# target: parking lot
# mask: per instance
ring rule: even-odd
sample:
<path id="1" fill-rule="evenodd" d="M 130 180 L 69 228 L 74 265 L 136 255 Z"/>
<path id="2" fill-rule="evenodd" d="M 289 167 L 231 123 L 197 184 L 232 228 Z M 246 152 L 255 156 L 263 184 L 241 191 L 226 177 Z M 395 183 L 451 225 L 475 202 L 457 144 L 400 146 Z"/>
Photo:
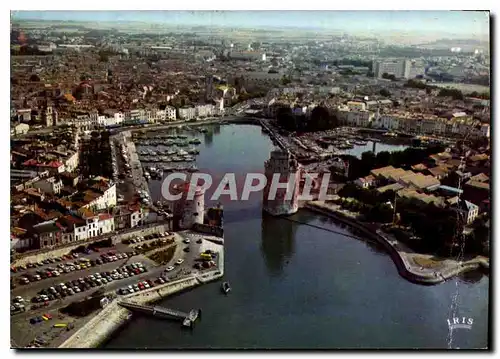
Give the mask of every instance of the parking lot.
<path id="1" fill-rule="evenodd" d="M 31 301 L 36 307 L 36 303 L 44 304 L 47 302 L 72 296 L 78 293 L 84 292 L 105 285 L 114 281 L 131 277 L 148 272 L 148 269 L 140 262 L 134 262 L 109 271 L 102 271 L 91 274 L 72 280 L 66 280 L 49 287 L 46 287 L 38 292 L 37 295 L 32 297 Z"/>
<path id="2" fill-rule="evenodd" d="M 11 283 L 15 286 L 11 291 L 11 297 L 21 296 L 26 302 L 43 303 L 59 300 L 76 295 L 94 286 L 105 286 L 110 282 L 125 279 L 131 276 L 140 275 L 158 266 L 155 262 L 137 252 L 131 247 L 126 244 L 120 243 L 113 247 L 100 248 L 96 247 L 79 247 L 79 253 L 69 253 L 63 256 L 50 258 L 37 263 L 29 263 L 24 267 L 11 267 Z M 166 233 L 147 236 L 137 236 L 132 242 L 165 245 L 176 241 L 176 237 Z M 132 268 L 132 272 L 125 269 L 133 262 L 140 262 L 144 269 L 137 272 L 137 268 Z M 101 275 L 100 281 L 87 283 L 85 279 L 92 275 Z M 60 294 L 53 291 L 65 284 L 66 289 Z M 177 237 L 177 242 L 181 244 L 181 239 Z M 37 295 L 45 295 L 45 297 L 37 298 Z M 86 283 L 73 283 L 82 280 Z M 22 309 L 15 308 L 14 313 Z M 32 307 L 26 306 L 28 310 Z"/>
<path id="3" fill-rule="evenodd" d="M 97 259 L 101 254 L 110 250 L 122 253 L 131 250 L 129 246 L 119 243 L 111 247 L 107 246 L 102 247 L 98 247 L 91 245 L 87 246 L 92 250 L 87 253 L 81 251 L 75 254 L 69 252 L 63 256 L 53 257 L 52 258 L 37 262 L 29 263 L 23 266 L 11 266 L 11 278 L 19 278 L 28 274 L 34 274 L 38 270 L 42 270 L 51 267 L 57 267 L 58 263 L 73 262 L 80 258 Z"/>

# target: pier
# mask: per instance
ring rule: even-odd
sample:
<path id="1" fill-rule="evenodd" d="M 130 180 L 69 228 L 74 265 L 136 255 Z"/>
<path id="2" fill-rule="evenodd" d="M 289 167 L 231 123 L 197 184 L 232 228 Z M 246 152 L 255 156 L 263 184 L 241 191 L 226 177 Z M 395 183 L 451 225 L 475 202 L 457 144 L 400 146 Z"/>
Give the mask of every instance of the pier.
<path id="1" fill-rule="evenodd" d="M 201 310 L 192 309 L 189 313 L 163 307 L 157 306 L 150 306 L 135 304 L 136 303 L 124 302 L 123 301 L 118 303 L 119 305 L 132 311 L 150 315 L 161 318 L 164 318 L 182 321 L 182 326 L 192 328 L 196 320 L 201 317 Z"/>

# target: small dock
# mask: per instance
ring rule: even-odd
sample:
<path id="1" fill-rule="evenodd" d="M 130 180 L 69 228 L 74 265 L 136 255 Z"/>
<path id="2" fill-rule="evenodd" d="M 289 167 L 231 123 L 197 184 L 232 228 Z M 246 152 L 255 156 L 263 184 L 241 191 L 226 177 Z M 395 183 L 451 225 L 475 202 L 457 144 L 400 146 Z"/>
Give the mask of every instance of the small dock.
<path id="1" fill-rule="evenodd" d="M 201 310 L 192 309 L 189 313 L 187 313 L 173 309 L 157 306 L 147 306 L 123 301 L 118 303 L 119 305 L 132 311 L 157 317 L 162 318 L 182 321 L 182 326 L 192 328 L 194 324 L 197 319 L 201 319 Z"/>

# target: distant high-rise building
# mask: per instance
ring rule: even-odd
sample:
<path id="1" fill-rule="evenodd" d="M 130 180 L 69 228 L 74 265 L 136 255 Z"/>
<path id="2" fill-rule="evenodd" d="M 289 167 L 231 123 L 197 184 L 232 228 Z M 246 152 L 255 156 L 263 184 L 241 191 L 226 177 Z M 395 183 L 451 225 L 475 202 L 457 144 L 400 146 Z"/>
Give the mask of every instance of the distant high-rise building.
<path id="1" fill-rule="evenodd" d="M 389 75 L 393 75 L 397 78 L 410 78 L 411 61 L 404 59 L 400 60 L 393 60 L 377 61 L 373 61 L 373 72 L 376 78 L 382 78 L 383 73 L 387 73 Z"/>

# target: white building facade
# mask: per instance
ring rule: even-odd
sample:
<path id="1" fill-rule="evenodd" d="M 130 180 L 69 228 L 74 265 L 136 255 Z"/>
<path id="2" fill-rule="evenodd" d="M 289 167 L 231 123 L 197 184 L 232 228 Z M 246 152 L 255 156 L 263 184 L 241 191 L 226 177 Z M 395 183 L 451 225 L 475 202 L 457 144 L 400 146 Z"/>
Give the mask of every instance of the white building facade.
<path id="1" fill-rule="evenodd" d="M 196 118 L 196 108 L 192 107 L 188 107 L 184 108 L 179 108 L 179 118 L 182 120 L 190 120 Z"/>
<path id="2" fill-rule="evenodd" d="M 73 233 L 69 233 L 73 237 L 75 241 L 87 240 L 96 237 L 109 233 L 113 232 L 115 228 L 114 217 L 108 214 L 100 214 L 86 219 L 86 224 L 82 226 L 75 227 Z M 70 242 L 72 238 L 67 238 Z"/>
<path id="3" fill-rule="evenodd" d="M 84 207 L 87 208 L 92 208 L 96 210 L 101 210 L 116 206 L 117 204 L 116 188 L 116 184 L 112 184 L 101 196 L 85 205 Z"/>
<path id="4" fill-rule="evenodd" d="M 214 106 L 210 104 L 206 104 L 204 105 L 200 105 L 196 106 L 196 111 L 197 117 L 208 117 L 213 115 L 214 110 Z"/>
<path id="5" fill-rule="evenodd" d="M 376 78 L 382 78 L 382 75 L 385 73 L 394 75 L 397 78 L 410 78 L 411 62 L 408 60 L 400 59 L 395 60 L 373 61 L 373 71 Z"/>
<path id="6" fill-rule="evenodd" d="M 170 121 L 175 121 L 177 118 L 176 108 L 171 106 L 166 106 L 165 111 L 165 120 Z"/>

